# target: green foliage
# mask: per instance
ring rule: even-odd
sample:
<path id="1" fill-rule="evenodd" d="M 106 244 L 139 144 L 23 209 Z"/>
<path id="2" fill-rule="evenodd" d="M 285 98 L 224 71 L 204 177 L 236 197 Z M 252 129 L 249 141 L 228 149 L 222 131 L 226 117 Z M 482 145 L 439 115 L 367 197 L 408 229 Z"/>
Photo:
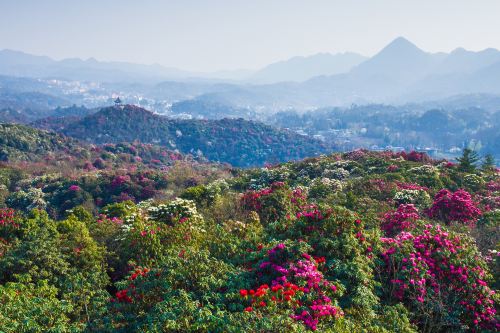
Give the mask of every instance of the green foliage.
<path id="1" fill-rule="evenodd" d="M 476 169 L 476 165 L 480 158 L 477 153 L 473 150 L 469 148 L 464 148 L 461 157 L 457 158 L 457 160 L 459 163 L 459 169 L 464 172 L 471 173 L 473 173 Z"/>
<path id="2" fill-rule="evenodd" d="M 482 165 L 481 166 L 482 171 L 487 172 L 492 172 L 494 171 L 496 167 L 494 155 L 488 154 L 484 156 Z"/>
<path id="3" fill-rule="evenodd" d="M 63 300 L 57 299 L 57 288 L 49 286 L 47 282 L 43 280 L 36 284 L 29 282 L 29 279 L 22 279 L 19 283 L 10 282 L 0 286 L 0 331 L 7 333 L 41 332 L 79 332 L 84 326 L 77 322 L 71 322 L 70 317 L 72 313 L 73 309 L 71 302 Z"/>

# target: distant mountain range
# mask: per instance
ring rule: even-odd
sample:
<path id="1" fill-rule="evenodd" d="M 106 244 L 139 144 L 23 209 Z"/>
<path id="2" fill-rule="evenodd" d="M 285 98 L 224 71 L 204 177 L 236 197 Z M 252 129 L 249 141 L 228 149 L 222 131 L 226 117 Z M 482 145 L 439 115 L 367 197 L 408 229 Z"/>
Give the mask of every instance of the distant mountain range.
<path id="1" fill-rule="evenodd" d="M 195 81 L 238 81 L 255 84 L 275 83 L 285 81 L 293 81 L 297 82 L 304 81 L 318 75 L 332 75 L 346 72 L 368 58 L 355 53 L 342 53 L 336 54 L 322 53 L 305 57 L 297 57 L 271 64 L 259 70 L 233 70 L 204 73 L 180 70 L 176 68 L 166 67 L 157 64 L 151 65 L 145 65 L 123 62 L 105 62 L 90 58 L 86 60 L 74 58 L 57 61 L 45 56 L 38 56 L 6 49 L 0 51 L 0 75 L 23 77 L 110 82 L 156 82 L 168 80 Z"/>
<path id="2" fill-rule="evenodd" d="M 159 81 L 167 79 L 179 79 L 188 77 L 192 74 L 173 68 L 168 68 L 158 65 L 144 65 L 122 62 L 102 62 L 92 58 L 85 60 L 74 58 L 57 61 L 45 56 L 38 56 L 11 50 L 2 50 L 0 53 L 0 74 L 12 76 L 67 79 L 72 80 L 80 80 L 109 82 L 130 81 Z"/>
<path id="3" fill-rule="evenodd" d="M 76 80 L 88 80 L 100 82 L 112 82 L 116 85 L 141 84 L 140 91 L 144 97 L 171 103 L 186 100 L 200 100 L 207 105 L 227 105 L 237 108 L 250 108 L 264 110 L 277 110 L 292 108 L 308 110 L 318 107 L 376 103 L 399 104 L 445 99 L 457 96 L 500 95 L 500 51 L 493 49 L 474 52 L 459 48 L 449 53 L 433 53 L 425 52 L 403 37 L 398 37 L 374 56 L 367 58 L 355 53 L 321 54 L 305 57 L 296 57 L 269 65 L 258 71 L 232 71 L 213 73 L 195 73 L 154 65 L 142 65 L 119 62 L 101 62 L 94 60 L 67 59 L 59 61 L 9 50 L 0 51 L 0 75 L 37 78 L 55 77 Z M 43 89 L 37 88 L 32 91 L 47 93 Z M 0 94 L 3 89 L 0 81 Z M 36 82 L 29 85 L 36 87 Z"/>
<path id="4" fill-rule="evenodd" d="M 294 108 L 309 109 L 326 106 L 347 106 L 353 103 L 360 104 L 378 103 L 397 104 L 443 99 L 458 95 L 474 95 L 481 94 L 500 95 L 500 51 L 493 49 L 475 52 L 458 49 L 450 53 L 430 53 L 423 51 L 406 39 L 399 37 L 374 56 L 362 62 L 345 73 L 330 75 L 317 76 L 306 81 L 298 83 L 286 82 L 264 85 L 240 86 L 232 90 L 210 93 L 210 98 L 220 103 L 231 103 L 236 106 L 267 106 L 275 109 Z M 198 97 L 206 99 L 206 95 Z"/>
<path id="5" fill-rule="evenodd" d="M 312 79 L 302 85 L 300 89 L 311 90 L 315 87 L 321 86 L 326 90 L 334 91 L 333 95 L 341 97 L 347 102 L 356 102 L 357 98 L 374 102 L 384 102 L 388 103 L 426 100 L 436 98 L 443 98 L 460 94 L 493 93 L 500 93 L 500 61 L 500 51 L 491 49 L 478 52 L 474 52 L 458 49 L 448 54 L 444 53 L 426 53 L 407 40 L 401 37 L 392 42 L 371 58 L 355 67 L 347 74 Z"/>
<path id="6" fill-rule="evenodd" d="M 341 74 L 347 72 L 369 58 L 358 54 L 348 52 L 346 53 L 340 53 L 336 54 L 322 53 L 306 57 L 294 57 L 288 60 L 271 64 L 258 71 L 249 77 L 247 81 L 256 84 L 264 84 L 282 82 L 286 81 L 299 82 L 305 81 L 316 76 Z"/>

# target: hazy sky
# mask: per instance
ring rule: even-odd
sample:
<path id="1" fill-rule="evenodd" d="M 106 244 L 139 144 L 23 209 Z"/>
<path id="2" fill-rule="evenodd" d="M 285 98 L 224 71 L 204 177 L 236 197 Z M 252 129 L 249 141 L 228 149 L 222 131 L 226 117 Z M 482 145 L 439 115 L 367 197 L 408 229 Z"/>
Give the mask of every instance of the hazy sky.
<path id="1" fill-rule="evenodd" d="M 423 49 L 430 51 L 449 51 L 459 46 L 474 50 L 492 47 L 500 49 L 500 0 L 302 0 L 135 0 L 0 0 L 0 49 L 8 48 L 52 57 L 58 59 L 69 57 L 94 57 L 100 60 L 118 60 L 142 63 L 154 63 L 191 70 L 204 71 L 243 68 L 257 68 L 272 62 L 298 55 L 307 55 L 323 52 L 353 51 L 370 56 L 397 36 L 404 36 Z"/>

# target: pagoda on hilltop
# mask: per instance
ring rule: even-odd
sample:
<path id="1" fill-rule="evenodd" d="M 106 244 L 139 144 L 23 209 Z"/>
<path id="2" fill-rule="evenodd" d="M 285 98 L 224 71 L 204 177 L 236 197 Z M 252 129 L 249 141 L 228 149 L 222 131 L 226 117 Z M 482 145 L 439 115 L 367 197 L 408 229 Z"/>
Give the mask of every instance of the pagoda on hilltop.
<path id="1" fill-rule="evenodd" d="M 121 106 L 122 104 L 122 102 L 120 98 L 118 97 L 117 97 L 114 102 L 115 106 Z"/>

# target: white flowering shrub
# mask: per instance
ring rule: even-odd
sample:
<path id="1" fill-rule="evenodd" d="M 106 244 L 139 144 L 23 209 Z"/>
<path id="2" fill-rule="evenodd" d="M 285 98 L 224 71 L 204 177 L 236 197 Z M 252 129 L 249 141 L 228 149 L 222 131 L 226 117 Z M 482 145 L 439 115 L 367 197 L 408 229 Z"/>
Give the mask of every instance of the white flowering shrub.
<path id="1" fill-rule="evenodd" d="M 332 193 L 342 191 L 343 186 L 342 182 L 336 179 L 332 179 L 324 177 L 320 178 L 315 178 L 310 184 L 309 190 L 308 192 L 310 197 L 315 198 L 323 198 Z"/>
<path id="2" fill-rule="evenodd" d="M 266 187 L 275 182 L 282 182 L 287 180 L 290 175 L 290 171 L 286 165 L 276 168 L 271 169 L 267 168 L 262 168 L 257 178 L 251 179 L 250 184 L 250 188 L 255 190 L 259 190 Z"/>
<path id="3" fill-rule="evenodd" d="M 437 169 L 434 166 L 430 165 L 424 165 L 416 167 L 415 167 L 408 170 L 409 173 L 414 175 L 425 176 L 432 176 L 436 174 L 437 173 Z"/>
<path id="4" fill-rule="evenodd" d="M 349 178 L 350 174 L 350 172 L 349 171 L 342 168 L 337 168 L 335 169 L 325 169 L 322 174 L 323 177 L 331 179 L 342 180 Z"/>
<path id="5" fill-rule="evenodd" d="M 221 194 L 229 190 L 229 186 L 225 179 L 219 179 L 212 182 L 207 185 L 206 186 L 207 194 L 212 203 L 214 201 L 221 196 Z"/>
<path id="6" fill-rule="evenodd" d="M 341 160 L 340 161 L 336 161 L 330 164 L 329 168 L 333 169 L 336 168 L 341 168 L 350 171 L 359 166 L 359 164 L 353 161 Z"/>
<path id="7" fill-rule="evenodd" d="M 416 190 L 410 189 L 404 189 L 399 191 L 394 195 L 393 199 L 397 205 L 406 204 L 413 204 L 419 208 L 424 208 L 429 206 L 432 202 L 430 195 L 426 191 L 422 190 L 414 189 Z"/>
<path id="8" fill-rule="evenodd" d="M 28 212 L 34 209 L 39 209 L 43 210 L 47 208 L 47 203 L 45 199 L 45 195 L 40 188 L 30 188 L 26 191 L 21 190 L 16 192 L 12 192 L 6 199 L 6 203 L 9 207 L 17 209 Z"/>
<path id="9" fill-rule="evenodd" d="M 412 168 L 408 170 L 408 175 L 411 180 L 423 186 L 430 187 L 444 187 L 439 177 L 439 173 L 437 168 L 431 165 L 423 165 L 421 166 Z"/>
<path id="10" fill-rule="evenodd" d="M 476 191 L 478 190 L 485 185 L 485 181 L 479 176 L 475 174 L 468 174 L 464 176 L 463 181 L 463 185 L 468 189 Z"/>
<path id="11" fill-rule="evenodd" d="M 155 221 L 162 222 L 167 224 L 172 225 L 176 223 L 182 223 L 188 221 L 192 222 L 199 221 L 203 218 L 197 211 L 196 205 L 194 201 L 180 198 L 176 198 L 176 199 L 166 204 L 161 204 L 157 206 L 152 206 L 148 208 L 148 214 L 150 219 Z"/>

